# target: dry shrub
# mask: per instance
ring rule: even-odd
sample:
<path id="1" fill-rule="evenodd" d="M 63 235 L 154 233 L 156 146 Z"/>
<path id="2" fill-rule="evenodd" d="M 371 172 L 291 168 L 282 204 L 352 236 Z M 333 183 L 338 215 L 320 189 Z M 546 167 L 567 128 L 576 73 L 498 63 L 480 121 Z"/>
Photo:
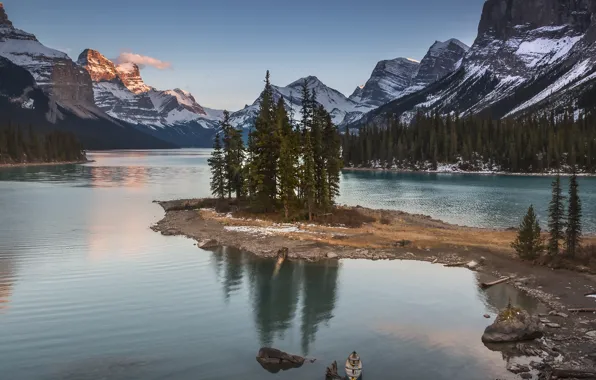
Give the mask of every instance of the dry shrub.
<path id="1" fill-rule="evenodd" d="M 363 224 L 367 223 L 371 223 L 375 222 L 375 218 L 370 216 L 364 215 L 357 210 L 352 208 L 335 208 L 332 213 L 323 215 L 316 218 L 317 223 L 325 224 L 335 226 L 343 226 L 351 228 L 357 228 L 362 227 Z"/>
<path id="2" fill-rule="evenodd" d="M 380 223 L 384 225 L 390 225 L 391 223 L 391 219 L 386 217 L 381 217 L 380 219 Z"/>

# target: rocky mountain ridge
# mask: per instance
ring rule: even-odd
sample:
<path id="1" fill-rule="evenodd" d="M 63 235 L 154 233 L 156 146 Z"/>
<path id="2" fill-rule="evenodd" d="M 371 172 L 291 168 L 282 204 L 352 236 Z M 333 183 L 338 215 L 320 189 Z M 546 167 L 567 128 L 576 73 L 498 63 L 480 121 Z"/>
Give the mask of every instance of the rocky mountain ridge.
<path id="1" fill-rule="evenodd" d="M 160 91 L 146 84 L 141 76 L 139 67 L 133 63 L 116 64 L 96 50 L 86 49 L 79 55 L 78 64 L 88 71 L 93 81 L 93 86 L 95 102 L 103 111 L 116 118 L 134 124 L 138 128 L 167 141 L 183 146 L 208 146 L 209 142 L 199 140 L 214 133 L 202 130 L 216 128 L 221 117 L 221 112 L 217 110 L 212 110 L 208 113 L 195 99 L 190 92 L 179 89 Z"/>
<path id="2" fill-rule="evenodd" d="M 476 40 L 462 61 L 460 68 L 450 75 L 419 91 L 389 103 L 372 112 L 353 126 L 354 128 L 365 123 L 386 119 L 388 114 L 399 116 L 405 121 L 409 121 L 417 111 L 429 112 L 434 111 L 444 114 L 456 112 L 462 115 L 480 113 L 496 119 L 508 116 L 515 116 L 539 110 L 545 112 L 559 112 L 570 106 L 578 113 L 594 106 L 594 84 L 596 65 L 596 44 L 596 2 L 584 0 L 510 0 L 506 2 L 498 0 L 487 0 L 484 5 Z"/>

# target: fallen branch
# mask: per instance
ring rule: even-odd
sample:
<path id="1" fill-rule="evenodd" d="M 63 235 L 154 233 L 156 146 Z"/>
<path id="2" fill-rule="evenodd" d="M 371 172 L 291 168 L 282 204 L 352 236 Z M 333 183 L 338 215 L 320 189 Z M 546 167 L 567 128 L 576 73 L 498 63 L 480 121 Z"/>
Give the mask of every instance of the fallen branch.
<path id="1" fill-rule="evenodd" d="M 459 263 L 454 263 L 444 264 L 445 267 L 460 267 L 465 265 L 469 262 L 457 262 Z"/>
<path id="2" fill-rule="evenodd" d="M 482 289 L 486 289 L 491 287 L 505 282 L 511 279 L 511 277 L 505 277 L 498 280 L 492 282 L 486 283 L 481 283 L 480 286 Z"/>
<path id="3" fill-rule="evenodd" d="M 574 308 L 573 309 L 569 309 L 567 310 L 571 313 L 592 313 L 596 312 L 596 308 Z"/>
<path id="4" fill-rule="evenodd" d="M 328 380 L 334 380 L 343 378 L 338 374 L 337 362 L 335 360 L 330 367 L 328 367 L 327 366 L 325 379 Z"/>
<path id="5" fill-rule="evenodd" d="M 555 376 L 557 378 L 564 378 L 585 379 L 596 379 L 596 372 L 590 371 L 575 370 L 557 369 L 553 369 L 552 376 Z"/>

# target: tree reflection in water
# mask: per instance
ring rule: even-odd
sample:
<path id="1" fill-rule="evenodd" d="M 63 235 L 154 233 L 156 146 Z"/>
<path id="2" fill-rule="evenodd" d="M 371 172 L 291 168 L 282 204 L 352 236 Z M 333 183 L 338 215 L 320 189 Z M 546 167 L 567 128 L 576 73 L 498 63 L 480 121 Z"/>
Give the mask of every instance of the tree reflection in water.
<path id="1" fill-rule="evenodd" d="M 310 263 L 288 260 L 282 266 L 277 276 L 273 277 L 275 266 L 275 260 L 259 258 L 251 254 L 228 248 L 220 248 L 212 253 L 212 261 L 219 278 L 223 268 L 223 277 L 221 281 L 226 301 L 236 291 L 240 290 L 245 274 L 253 307 L 255 323 L 261 346 L 271 346 L 275 337 L 282 338 L 294 322 L 300 322 L 302 355 L 308 355 L 311 345 L 314 341 L 320 325 L 329 322 L 333 317 L 333 312 L 336 303 L 337 283 L 340 265 L 337 261 L 329 261 L 318 263 Z M 301 305 L 301 313 L 297 315 L 298 305 Z M 299 317 L 300 321 L 295 320 Z"/>

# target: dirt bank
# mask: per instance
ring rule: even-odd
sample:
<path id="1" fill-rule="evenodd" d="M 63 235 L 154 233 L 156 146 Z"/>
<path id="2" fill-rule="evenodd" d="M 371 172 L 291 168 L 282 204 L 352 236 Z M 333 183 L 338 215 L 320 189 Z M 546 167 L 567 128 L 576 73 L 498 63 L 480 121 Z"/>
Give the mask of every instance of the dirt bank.
<path id="1" fill-rule="evenodd" d="M 549 367 L 592 368 L 596 360 L 596 342 L 596 315 L 592 313 L 570 313 L 569 308 L 596 307 L 595 299 L 585 297 L 585 293 L 596 292 L 596 275 L 574 271 L 551 269 L 518 260 L 509 246 L 515 235 L 515 231 L 473 228 L 452 225 L 421 215 L 413 215 L 397 211 L 360 208 L 348 208 L 350 212 L 356 210 L 367 222 L 358 227 L 328 226 L 303 223 L 281 224 L 268 220 L 218 213 L 211 209 L 201 209 L 202 199 L 159 202 L 166 212 L 166 216 L 151 228 L 165 235 L 183 235 L 196 240 L 198 246 L 206 249 L 222 245 L 234 247 L 265 257 L 274 257 L 281 247 L 289 248 L 289 258 L 313 261 L 330 259 L 413 260 L 427 261 L 440 265 L 475 261 L 480 264 L 473 269 L 498 278 L 508 276 L 514 278 L 508 283 L 544 302 L 555 315 L 542 315 L 546 331 L 545 337 L 537 343 L 538 357 L 531 367 L 545 374 Z M 502 354 L 511 358 L 523 355 L 525 347 L 517 345 Z M 585 243 L 596 243 L 596 239 L 592 236 L 585 239 Z"/>

